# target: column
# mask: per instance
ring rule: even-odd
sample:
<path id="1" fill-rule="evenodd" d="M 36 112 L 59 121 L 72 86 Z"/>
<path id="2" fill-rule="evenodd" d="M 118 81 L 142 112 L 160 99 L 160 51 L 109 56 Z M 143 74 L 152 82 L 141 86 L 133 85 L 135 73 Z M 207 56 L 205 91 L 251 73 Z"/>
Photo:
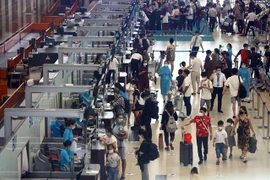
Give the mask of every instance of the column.
<path id="1" fill-rule="evenodd" d="M 48 11 L 48 3 L 46 2 L 49 2 L 45 0 L 44 2 L 43 0 L 44 5 L 43 3 L 44 7 L 44 15 L 46 15 Z"/>
<path id="2" fill-rule="evenodd" d="M 2 37 L 5 37 L 6 31 L 6 16 L 5 9 L 6 11 L 5 6 L 5 0 L 0 0 L 1 2 L 1 12 L 0 10 L 1 14 L 1 23 L 2 33 Z"/>
<path id="3" fill-rule="evenodd" d="M 35 16 L 36 16 L 36 12 L 35 7 L 36 9 L 35 5 L 36 6 L 34 2 L 34 0 L 32 0 L 30 1 L 31 5 L 31 11 L 32 15 L 31 18 L 31 22 L 35 22 L 36 21 Z"/>
<path id="4" fill-rule="evenodd" d="M 26 0 L 22 0 L 22 12 L 23 20 L 22 24 L 23 22 L 23 27 L 26 26 L 27 22 L 26 17 L 26 10 L 27 12 L 26 7 Z"/>
<path id="5" fill-rule="evenodd" d="M 22 4 L 21 0 L 17 1 L 17 16 L 18 28 L 19 30 L 22 26 L 22 17 L 20 16 L 24 15 L 22 13 L 22 9 L 23 9 L 21 5 L 22 5 Z"/>
<path id="6" fill-rule="evenodd" d="M 41 21 L 41 0 L 36 0 L 36 19 L 38 23 Z"/>
<path id="7" fill-rule="evenodd" d="M 8 24 L 9 22 L 8 26 L 9 28 L 8 29 L 8 33 L 12 33 L 12 10 L 13 12 L 12 5 L 12 1 L 8 1 L 8 15 L 9 19 Z"/>

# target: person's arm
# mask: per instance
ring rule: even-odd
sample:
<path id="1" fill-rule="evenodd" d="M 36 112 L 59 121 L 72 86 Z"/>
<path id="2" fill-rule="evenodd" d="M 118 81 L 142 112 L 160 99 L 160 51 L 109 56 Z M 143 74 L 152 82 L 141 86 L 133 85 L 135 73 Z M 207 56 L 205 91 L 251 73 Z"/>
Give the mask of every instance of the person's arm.
<path id="1" fill-rule="evenodd" d="M 193 36 L 190 43 L 190 48 L 191 50 L 194 44 L 195 37 Z"/>
<path id="2" fill-rule="evenodd" d="M 230 136 L 234 136 L 236 133 L 235 134 L 235 129 L 239 121 L 239 117 L 237 116 L 234 123 Z"/>
<path id="3" fill-rule="evenodd" d="M 202 47 L 202 52 L 204 52 L 204 48 L 201 40 L 200 45 L 201 49 Z"/>
<path id="4" fill-rule="evenodd" d="M 71 162 L 71 158 L 69 154 L 66 152 L 64 152 L 64 156 L 63 156 L 65 161 L 69 163 Z"/>
<path id="5" fill-rule="evenodd" d="M 214 134 L 213 143 L 213 147 L 215 147 L 216 138 Z"/>
<path id="6" fill-rule="evenodd" d="M 189 122 L 184 124 L 184 125 L 181 126 L 181 128 L 183 131 L 185 126 L 189 126 L 192 122 L 194 120 L 189 121 Z"/>
<path id="7" fill-rule="evenodd" d="M 178 116 L 176 112 L 174 112 L 174 115 L 173 115 L 176 122 L 178 120 Z"/>
<path id="8" fill-rule="evenodd" d="M 250 125 L 250 129 L 252 130 L 253 134 L 254 137 L 256 134 L 254 130 L 253 125 L 251 121 L 250 116 L 248 116 L 248 120 Z"/>
<path id="9" fill-rule="evenodd" d="M 225 94 L 227 90 L 228 82 L 229 79 L 228 78 L 224 84 L 223 90 L 222 94 L 224 95 Z"/>
<path id="10" fill-rule="evenodd" d="M 209 126 L 210 138 L 211 141 L 212 139 L 212 127 L 210 122 Z"/>
<path id="11" fill-rule="evenodd" d="M 123 136 L 119 136 L 116 134 L 113 135 L 118 139 L 127 139 L 128 138 L 128 134 L 126 130 L 125 132 L 125 135 Z"/>
<path id="12" fill-rule="evenodd" d="M 236 61 L 237 57 L 241 54 L 241 50 L 239 50 L 239 52 L 235 55 L 234 62 Z"/>
<path id="13" fill-rule="evenodd" d="M 119 173 L 120 169 L 120 158 L 117 154 L 118 158 L 117 165 L 117 170 Z"/>
<path id="14" fill-rule="evenodd" d="M 98 139 L 106 145 L 109 145 L 110 143 L 106 140 L 105 136 L 103 136 Z"/>
<path id="15" fill-rule="evenodd" d="M 213 72 L 209 78 L 211 81 L 213 80 L 216 73 L 216 71 L 214 69 Z"/>

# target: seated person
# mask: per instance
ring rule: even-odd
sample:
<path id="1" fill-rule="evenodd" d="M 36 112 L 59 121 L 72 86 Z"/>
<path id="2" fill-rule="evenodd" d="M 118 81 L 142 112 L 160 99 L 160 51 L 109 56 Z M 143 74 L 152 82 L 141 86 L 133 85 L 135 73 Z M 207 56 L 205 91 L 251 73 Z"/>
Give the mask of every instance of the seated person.
<path id="1" fill-rule="evenodd" d="M 81 103 L 88 107 L 89 107 L 90 103 L 91 103 L 92 97 L 90 97 L 89 90 L 88 89 L 84 91 L 85 92 L 80 93 L 80 97 Z"/>
<path id="2" fill-rule="evenodd" d="M 68 119 L 66 123 L 66 128 L 63 135 L 64 141 L 64 142 L 68 140 L 72 143 L 71 151 L 75 152 L 77 149 L 77 143 L 78 139 L 76 138 L 74 138 L 73 131 L 74 128 L 75 130 L 76 124 L 75 120 L 71 119 Z"/>
<path id="3" fill-rule="evenodd" d="M 69 140 L 67 140 L 63 143 L 64 147 L 61 151 L 60 158 L 60 170 L 63 171 L 70 171 L 70 168 L 71 158 L 74 157 L 74 153 L 70 150 L 72 142 Z"/>

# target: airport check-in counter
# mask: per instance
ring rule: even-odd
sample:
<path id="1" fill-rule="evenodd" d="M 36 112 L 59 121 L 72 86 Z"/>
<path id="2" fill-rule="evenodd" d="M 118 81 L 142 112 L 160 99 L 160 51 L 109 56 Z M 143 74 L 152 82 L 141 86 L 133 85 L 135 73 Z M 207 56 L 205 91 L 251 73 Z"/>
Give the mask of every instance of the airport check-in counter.
<path id="1" fill-rule="evenodd" d="M 77 37 L 72 37 L 68 38 L 67 44 L 68 42 L 68 47 L 72 47 L 73 42 L 81 42 L 81 46 L 84 47 L 109 47 L 113 45 L 116 41 L 116 37 L 112 36 L 99 37 L 95 36 L 75 36 Z"/>

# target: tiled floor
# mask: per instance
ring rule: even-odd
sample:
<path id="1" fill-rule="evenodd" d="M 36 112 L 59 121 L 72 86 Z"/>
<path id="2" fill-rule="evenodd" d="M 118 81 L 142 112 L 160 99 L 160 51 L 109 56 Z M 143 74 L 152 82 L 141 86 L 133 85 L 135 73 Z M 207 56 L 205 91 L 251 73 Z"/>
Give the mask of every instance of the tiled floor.
<path id="1" fill-rule="evenodd" d="M 235 146 L 233 153 L 233 159 L 221 163 L 218 167 L 215 163 L 216 160 L 215 155 L 215 151 L 212 145 L 212 141 L 209 141 L 209 153 L 207 162 L 206 162 L 199 166 L 198 165 L 197 149 L 195 135 L 195 125 L 191 125 L 185 129 L 193 134 L 193 148 L 194 160 L 193 165 L 198 167 L 203 180 L 213 180 L 218 179 L 235 180 L 239 179 L 254 180 L 270 180 L 270 154 L 268 153 L 270 150 L 270 140 L 264 140 L 261 138 L 268 135 L 266 129 L 259 129 L 256 127 L 262 124 L 262 120 L 253 119 L 252 121 L 254 125 L 258 141 L 258 151 L 254 154 L 248 154 L 248 163 L 246 164 L 239 160 L 240 152 Z M 160 153 L 160 158 L 154 161 L 149 163 L 150 180 L 181 179 L 185 180 L 189 179 L 189 174 L 192 166 L 185 167 L 179 163 L 179 143 L 181 139 L 181 130 L 176 131 L 175 150 L 170 152 L 162 151 Z M 236 54 L 246 40 L 244 38 L 237 35 L 231 36 L 214 33 L 215 41 L 213 42 L 204 42 L 203 45 L 205 50 L 210 49 L 212 50 L 220 44 L 224 46 L 229 42 L 233 45 L 233 53 Z M 139 167 L 136 166 L 137 160 L 132 152 L 134 152 L 133 147 L 139 146 L 140 143 L 128 142 L 127 151 L 127 161 L 126 180 L 136 180 L 141 179 Z M 213 129 L 214 131 L 218 120 L 225 121 L 232 116 L 231 105 L 229 99 L 229 94 L 226 94 L 223 98 L 223 114 L 218 113 L 215 107 L 211 114 Z M 180 62 L 185 60 L 188 64 L 189 58 L 188 53 L 177 53 L 176 56 L 174 78 L 176 77 Z M 152 121 L 153 137 L 153 142 L 157 143 L 158 134 L 162 131 L 159 130 L 159 121 Z M 199 105 L 199 95 L 192 98 L 192 115 L 194 116 L 198 113 Z M 156 42 L 154 49 L 159 50 L 165 50 L 168 43 L 166 42 Z M 189 42 L 177 42 L 177 49 L 189 49 Z M 263 93 L 262 96 L 267 103 L 268 107 L 270 108 L 269 94 Z M 204 60 L 205 54 L 199 53 L 198 57 Z M 188 120 L 178 122 L 179 127 Z M 251 107 L 252 103 L 246 103 L 245 105 L 249 108 Z M 163 109 L 163 104 L 161 103 L 160 105 L 161 112 Z M 255 116 L 256 114 L 250 111 L 251 116 Z M 158 98 L 160 98 L 160 102 L 162 102 L 160 93 Z M 267 122 L 267 117 L 265 117 L 265 122 Z M 158 59 L 158 52 L 156 55 Z M 256 98 L 255 100 L 255 106 L 256 104 Z"/>

